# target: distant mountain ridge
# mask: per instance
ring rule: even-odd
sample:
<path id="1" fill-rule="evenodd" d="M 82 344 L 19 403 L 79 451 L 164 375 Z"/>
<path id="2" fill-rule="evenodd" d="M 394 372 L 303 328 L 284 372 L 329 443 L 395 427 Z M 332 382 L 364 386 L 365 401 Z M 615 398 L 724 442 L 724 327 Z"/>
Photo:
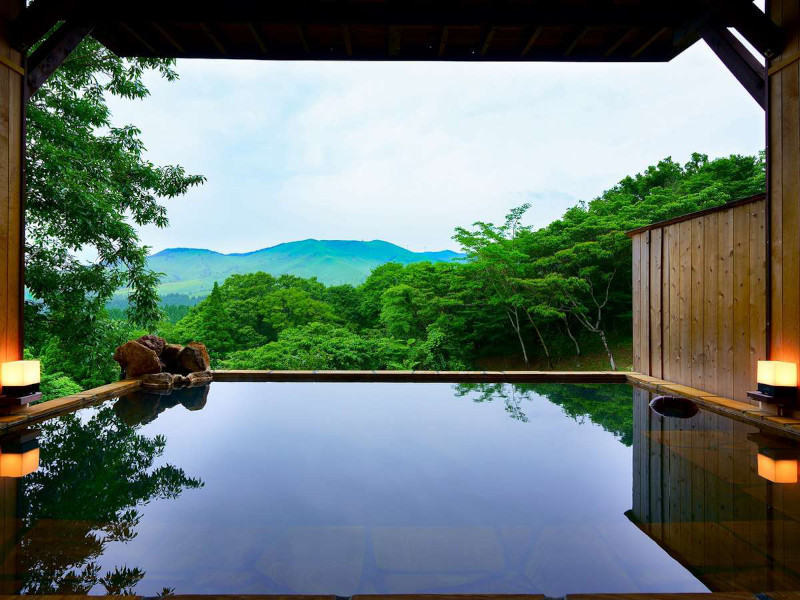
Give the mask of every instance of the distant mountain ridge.
<path id="1" fill-rule="evenodd" d="M 284 243 L 250 252 L 225 254 L 206 249 L 186 248 L 170 248 L 149 256 L 148 261 L 149 268 L 164 274 L 159 290 L 162 295 L 174 293 L 195 296 L 208 294 L 216 281 L 221 283 L 230 275 L 263 271 L 273 275 L 290 274 L 307 278 L 314 277 L 327 285 L 350 284 L 357 285 L 363 282 L 374 268 L 389 262 L 408 264 L 425 261 L 436 262 L 448 262 L 463 259 L 464 255 L 448 250 L 433 252 L 415 252 L 385 241 L 323 240 L 307 239 L 299 241 Z"/>

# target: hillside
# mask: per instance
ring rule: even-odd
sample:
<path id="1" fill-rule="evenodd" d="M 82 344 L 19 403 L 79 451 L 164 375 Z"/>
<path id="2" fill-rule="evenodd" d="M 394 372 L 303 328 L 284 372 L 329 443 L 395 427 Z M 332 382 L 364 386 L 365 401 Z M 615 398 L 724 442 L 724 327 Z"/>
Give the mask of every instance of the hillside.
<path id="1" fill-rule="evenodd" d="M 166 249 L 149 257 L 149 266 L 156 272 L 164 273 L 160 290 L 161 295 L 170 294 L 205 295 L 212 289 L 214 281 L 223 282 L 229 275 L 263 271 L 274 275 L 289 274 L 305 277 L 314 277 L 328 285 L 348 283 L 356 285 L 364 281 L 372 269 L 388 262 L 407 264 L 424 261 L 439 262 L 456 260 L 464 256 L 449 250 L 434 252 L 414 252 L 388 242 L 378 240 L 372 241 L 317 240 L 309 239 L 277 245 L 248 253 L 224 254 L 205 249 L 177 248 Z"/>

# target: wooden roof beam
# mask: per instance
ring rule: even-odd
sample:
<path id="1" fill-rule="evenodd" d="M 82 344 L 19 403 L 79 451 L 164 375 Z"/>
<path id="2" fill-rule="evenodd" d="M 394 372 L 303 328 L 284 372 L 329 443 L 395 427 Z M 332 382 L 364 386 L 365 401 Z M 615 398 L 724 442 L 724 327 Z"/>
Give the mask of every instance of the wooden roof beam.
<path id="1" fill-rule="evenodd" d="M 143 36 L 130 26 L 126 23 L 120 23 L 121 26 L 129 35 L 137 40 L 143 46 L 153 55 L 159 55 L 158 50 L 151 44 Z"/>
<path id="2" fill-rule="evenodd" d="M 304 30 L 303 26 L 297 23 L 296 29 L 298 36 L 300 42 L 306 55 L 310 55 L 310 49 Z"/>
<path id="3" fill-rule="evenodd" d="M 521 56 L 523 57 L 527 56 L 541 34 L 543 29 L 540 25 L 533 30 L 521 52 Z"/>
<path id="4" fill-rule="evenodd" d="M 26 101 L 35 93 L 81 42 L 93 30 L 94 25 L 85 23 L 65 22 L 56 29 L 36 50 L 28 59 L 28 73 L 26 77 L 25 96 Z"/>
<path id="5" fill-rule="evenodd" d="M 760 53 L 767 58 L 771 58 L 781 52 L 785 42 L 783 33 L 777 25 L 750 0 L 706 0 L 712 8 L 721 22 L 726 23 L 728 27 L 733 27 Z"/>
<path id="6" fill-rule="evenodd" d="M 589 29 L 587 26 L 578 33 L 564 51 L 563 56 L 567 57 L 571 54 L 577 45 L 584 36 L 588 33 Z"/>
<path id="7" fill-rule="evenodd" d="M 497 27 L 491 27 L 486 34 L 483 41 L 481 45 L 480 56 L 486 56 L 493 39 L 496 33 Z"/>
<path id="8" fill-rule="evenodd" d="M 352 40 L 349 26 L 343 23 L 342 28 L 342 33 L 345 50 L 348 57 L 352 56 L 353 52 L 352 45 Z"/>
<path id="9" fill-rule="evenodd" d="M 632 36 L 635 31 L 634 29 L 629 29 L 622 34 L 606 51 L 603 56 L 607 58 L 613 54 L 616 50 Z"/>
<path id="10" fill-rule="evenodd" d="M 662 28 L 655 34 L 649 38 L 641 45 L 631 54 L 631 58 L 636 58 L 641 54 L 663 35 L 664 35 L 668 28 Z"/>
<path id="11" fill-rule="evenodd" d="M 445 53 L 449 30 L 447 26 L 443 26 L 441 34 L 438 52 L 438 56 L 444 56 Z"/>
<path id="12" fill-rule="evenodd" d="M 766 69 L 760 62 L 725 26 L 711 22 L 706 22 L 697 29 L 704 40 L 730 71 L 762 108 L 766 110 Z"/>
<path id="13" fill-rule="evenodd" d="M 153 28 L 165 39 L 169 42 L 171 46 L 175 48 L 180 54 L 185 52 L 183 48 L 171 34 L 164 28 L 157 23 L 152 23 Z"/>
<path id="14" fill-rule="evenodd" d="M 220 34 L 218 30 L 215 26 L 205 23 L 201 23 L 201 27 L 207 36 L 221 54 L 227 54 L 226 49 L 222 43 Z"/>
<path id="15" fill-rule="evenodd" d="M 473 26 L 490 23 L 495 26 L 576 26 L 676 27 L 686 22 L 696 11 L 695 3 L 688 0 L 656 0 L 638 5 L 605 2 L 579 8 L 558 4 L 543 4 L 532 10 L 526 6 L 499 3 L 459 6 L 456 11 L 450 3 L 409 3 L 369 2 L 344 4 L 318 1 L 298 2 L 255 2 L 251 0 L 227 0 L 223 2 L 198 2 L 194 0 L 115 0 L 35 0 L 31 8 L 37 7 L 36 15 L 31 15 L 30 29 L 34 28 L 33 21 L 44 19 L 49 23 L 60 20 L 82 18 L 104 23 L 145 21 L 174 22 L 237 23 L 254 22 L 284 24 L 297 23 L 327 25 L 356 24 L 373 25 L 380 23 L 402 26 L 408 25 Z"/>
<path id="16" fill-rule="evenodd" d="M 387 34 L 388 42 L 388 55 L 391 57 L 395 57 L 399 56 L 401 47 L 400 32 L 398 27 L 393 25 L 389 25 Z"/>
<path id="17" fill-rule="evenodd" d="M 268 52 L 267 46 L 263 39 L 261 35 L 256 28 L 255 24 L 249 21 L 248 26 L 250 33 L 257 45 L 259 49 L 262 54 L 267 54 Z"/>

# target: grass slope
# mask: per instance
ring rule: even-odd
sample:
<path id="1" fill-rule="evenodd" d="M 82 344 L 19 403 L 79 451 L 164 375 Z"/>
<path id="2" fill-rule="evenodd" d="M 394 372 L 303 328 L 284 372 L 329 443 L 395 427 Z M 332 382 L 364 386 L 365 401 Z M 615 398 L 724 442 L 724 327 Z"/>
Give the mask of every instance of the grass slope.
<path id="1" fill-rule="evenodd" d="M 367 242 L 357 241 L 308 239 L 279 245 L 247 253 L 223 254 L 205 249 L 173 248 L 162 251 L 149 257 L 148 262 L 151 269 L 164 274 L 160 288 L 160 294 L 178 293 L 192 295 L 205 295 L 209 293 L 215 281 L 221 282 L 231 275 L 262 271 L 275 275 L 288 274 L 304 277 L 315 277 L 329 286 L 346 283 L 356 285 L 364 281 L 372 269 L 388 262 L 398 262 L 404 264 L 423 261 L 440 262 L 460 259 L 463 255 L 448 250 L 437 252 L 414 252 L 388 242 L 376 240 Z"/>

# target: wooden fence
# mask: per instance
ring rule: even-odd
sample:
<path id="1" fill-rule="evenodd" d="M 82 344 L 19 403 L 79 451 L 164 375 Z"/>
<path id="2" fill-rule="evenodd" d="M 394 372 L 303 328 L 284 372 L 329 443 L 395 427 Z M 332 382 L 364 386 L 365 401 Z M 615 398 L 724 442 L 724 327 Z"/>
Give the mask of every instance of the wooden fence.
<path id="1" fill-rule="evenodd" d="M 687 385 L 736 400 L 748 401 L 746 392 L 755 387 L 756 361 L 767 356 L 766 198 L 762 195 L 632 231 L 633 251 L 633 346 L 634 370 L 670 381 Z"/>

